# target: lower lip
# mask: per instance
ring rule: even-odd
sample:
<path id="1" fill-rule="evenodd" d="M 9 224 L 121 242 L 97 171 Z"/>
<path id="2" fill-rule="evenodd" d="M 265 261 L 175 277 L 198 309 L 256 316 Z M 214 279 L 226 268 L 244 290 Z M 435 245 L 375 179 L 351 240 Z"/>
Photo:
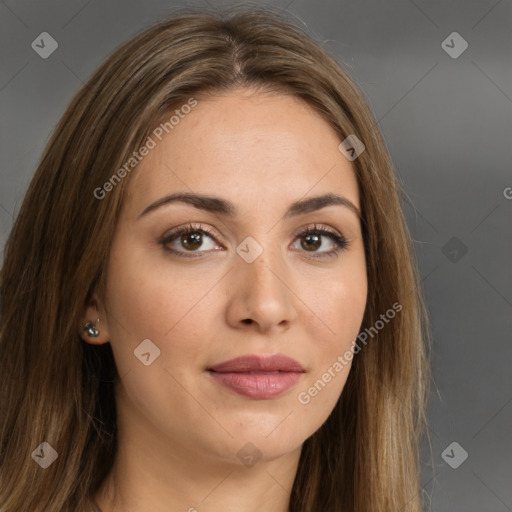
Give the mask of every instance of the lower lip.
<path id="1" fill-rule="evenodd" d="M 303 373 L 297 372 L 261 373 L 249 374 L 251 373 L 221 373 L 209 371 L 213 378 L 222 385 L 241 395 L 257 399 L 262 399 L 274 397 L 284 392 L 293 386 L 301 377 Z"/>

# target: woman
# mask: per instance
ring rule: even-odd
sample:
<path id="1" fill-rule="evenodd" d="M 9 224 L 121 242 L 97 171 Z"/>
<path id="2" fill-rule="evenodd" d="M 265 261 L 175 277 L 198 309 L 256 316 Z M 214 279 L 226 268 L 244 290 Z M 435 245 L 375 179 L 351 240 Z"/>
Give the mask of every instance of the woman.
<path id="1" fill-rule="evenodd" d="M 0 507 L 4 511 L 116 511 L 233 510 L 278 512 L 282 511 L 420 511 L 418 440 L 424 422 L 427 322 L 412 246 L 399 201 L 400 190 L 382 137 L 362 94 L 336 61 L 306 34 L 272 11 L 241 8 L 225 15 L 188 10 L 149 28 L 111 54 L 73 99 L 49 142 L 8 239 L 1 276 L 1 445 Z"/>

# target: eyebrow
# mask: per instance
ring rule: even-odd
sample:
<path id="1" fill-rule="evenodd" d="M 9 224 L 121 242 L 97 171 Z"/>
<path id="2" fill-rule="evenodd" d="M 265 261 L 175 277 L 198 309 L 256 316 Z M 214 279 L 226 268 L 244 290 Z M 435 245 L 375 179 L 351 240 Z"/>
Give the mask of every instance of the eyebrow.
<path id="1" fill-rule="evenodd" d="M 162 206 L 177 202 L 188 204 L 198 209 L 229 217 L 237 217 L 237 208 L 233 203 L 219 197 L 190 193 L 174 193 L 161 198 L 147 206 L 138 216 L 139 218 Z M 323 195 L 316 196 L 296 201 L 290 205 L 283 218 L 286 219 L 291 217 L 309 213 L 332 205 L 340 205 L 346 207 L 356 214 L 359 219 L 361 219 L 361 214 L 358 208 L 347 198 L 331 193 Z"/>

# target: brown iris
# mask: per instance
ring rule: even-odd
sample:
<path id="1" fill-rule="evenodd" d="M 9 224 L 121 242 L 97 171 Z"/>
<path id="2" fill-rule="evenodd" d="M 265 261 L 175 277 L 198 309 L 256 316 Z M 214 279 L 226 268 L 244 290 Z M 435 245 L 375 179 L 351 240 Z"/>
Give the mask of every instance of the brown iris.
<path id="1" fill-rule="evenodd" d="M 308 234 L 301 238 L 301 245 L 304 249 L 309 250 L 309 248 L 312 248 L 313 250 L 318 249 L 321 245 L 321 237 L 320 235 L 312 234 Z M 302 241 L 305 239 L 309 241 L 306 244 Z M 310 242 L 311 240 L 313 243 L 312 245 Z"/>

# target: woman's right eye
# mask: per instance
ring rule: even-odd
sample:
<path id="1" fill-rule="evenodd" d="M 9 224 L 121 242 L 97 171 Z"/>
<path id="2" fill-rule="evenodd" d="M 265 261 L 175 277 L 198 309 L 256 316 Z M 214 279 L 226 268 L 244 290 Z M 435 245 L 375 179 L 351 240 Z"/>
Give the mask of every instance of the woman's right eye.
<path id="1" fill-rule="evenodd" d="M 204 237 L 212 239 L 210 240 L 215 240 L 213 233 L 206 228 L 195 227 L 192 225 L 177 228 L 166 234 L 160 243 L 164 248 L 166 250 L 181 257 L 200 257 L 200 254 L 193 254 L 196 253 L 210 252 L 208 250 L 199 251 L 198 249 L 204 245 Z M 171 244 L 178 244 L 186 250 L 178 250 L 175 245 L 172 247 L 168 246 Z"/>

